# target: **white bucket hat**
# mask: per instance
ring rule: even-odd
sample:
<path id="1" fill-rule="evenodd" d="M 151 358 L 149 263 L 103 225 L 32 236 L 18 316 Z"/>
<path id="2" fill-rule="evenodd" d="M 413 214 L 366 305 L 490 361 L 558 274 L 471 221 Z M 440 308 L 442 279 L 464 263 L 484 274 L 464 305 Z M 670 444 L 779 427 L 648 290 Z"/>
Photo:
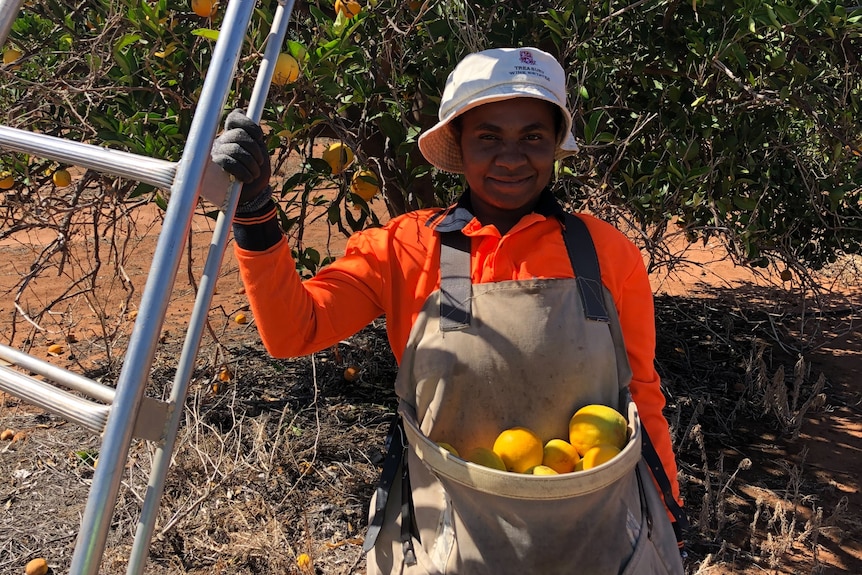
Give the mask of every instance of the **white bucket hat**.
<path id="1" fill-rule="evenodd" d="M 558 61 L 548 53 L 533 47 L 491 49 L 471 54 L 463 58 L 448 76 L 439 108 L 439 122 L 419 137 L 418 145 L 425 158 L 438 169 L 454 173 L 463 173 L 462 154 L 455 132 L 450 124 L 454 118 L 479 105 L 514 98 L 527 97 L 545 100 L 559 107 L 565 124 L 560 136 L 555 155 L 556 160 L 577 153 L 578 147 L 572 132 L 572 117 L 566 105 L 566 88 L 565 73 Z"/>

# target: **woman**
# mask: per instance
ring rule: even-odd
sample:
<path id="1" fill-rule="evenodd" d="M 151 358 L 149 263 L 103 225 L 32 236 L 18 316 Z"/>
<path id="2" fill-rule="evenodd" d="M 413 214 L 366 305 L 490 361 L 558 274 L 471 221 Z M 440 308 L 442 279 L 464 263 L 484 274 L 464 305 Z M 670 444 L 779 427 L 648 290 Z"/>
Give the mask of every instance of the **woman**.
<path id="1" fill-rule="evenodd" d="M 645 500 L 661 501 L 642 467 L 622 474 L 605 492 L 584 490 L 573 476 L 540 484 L 488 472 L 444 454 L 433 442 L 456 443 L 461 454 L 490 443 L 501 430 L 514 426 L 528 426 L 544 439 L 567 436 L 567 423 L 577 407 L 598 402 L 626 413 L 629 392 L 660 460 L 675 501 L 679 499 L 675 464 L 654 357 L 655 338 L 652 293 L 639 250 L 614 227 L 588 215 L 567 215 L 548 189 L 556 161 L 577 151 L 566 99 L 564 70 L 552 56 L 536 48 L 503 48 L 466 55 L 449 76 L 441 100 L 438 123 L 418 139 L 425 158 L 438 169 L 464 175 L 468 191 L 450 208 L 418 210 L 393 219 L 383 228 L 361 231 L 350 238 L 344 255 L 305 283 L 298 275 L 268 192 L 269 162 L 259 128 L 238 112 L 232 112 L 214 147 L 213 159 L 245 183 L 234 223 L 237 260 L 263 342 L 269 352 L 279 358 L 307 354 L 331 346 L 385 313 L 389 340 L 400 367 L 396 390 L 409 437 L 399 482 L 392 467 L 373 503 L 368 573 L 591 573 L 682 573 L 682 566 L 667 514 L 649 509 Z"/>

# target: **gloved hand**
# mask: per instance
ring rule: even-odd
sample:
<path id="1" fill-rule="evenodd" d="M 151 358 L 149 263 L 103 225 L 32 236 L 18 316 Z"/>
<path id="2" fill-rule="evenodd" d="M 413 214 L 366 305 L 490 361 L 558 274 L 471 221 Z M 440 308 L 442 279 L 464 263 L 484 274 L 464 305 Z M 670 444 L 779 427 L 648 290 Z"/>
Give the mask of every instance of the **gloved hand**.
<path id="1" fill-rule="evenodd" d="M 265 206 L 271 196 L 269 185 L 271 170 L 269 155 L 261 128 L 244 114 L 242 110 L 236 109 L 228 114 L 225 123 L 225 130 L 215 139 L 211 154 L 213 161 L 238 180 L 243 182 L 237 208 L 238 213 L 250 212 Z"/>

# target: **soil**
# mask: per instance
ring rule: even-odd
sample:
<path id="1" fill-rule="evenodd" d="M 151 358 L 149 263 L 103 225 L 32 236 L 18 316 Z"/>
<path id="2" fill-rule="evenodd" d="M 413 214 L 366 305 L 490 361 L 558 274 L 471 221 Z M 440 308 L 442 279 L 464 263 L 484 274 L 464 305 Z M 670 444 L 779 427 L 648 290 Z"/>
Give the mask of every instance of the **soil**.
<path id="1" fill-rule="evenodd" d="M 689 264 L 653 274 L 658 330 L 657 360 L 668 400 L 667 410 L 680 464 L 680 479 L 692 525 L 687 536 L 687 573 L 862 573 L 862 456 L 862 341 L 858 259 L 849 258 L 822 278 L 829 288 L 819 294 L 801 293 L 798 282 L 734 266 L 718 244 L 684 246 Z M 366 507 L 377 481 L 387 423 L 395 405 L 392 386 L 396 370 L 381 319 L 337 346 L 307 357 L 279 361 L 265 354 L 252 322 L 238 325 L 233 319 L 240 310 L 250 314 L 230 248 L 223 264 L 198 359 L 145 573 L 188 573 L 364 573 L 361 545 L 366 523 Z M 160 230 L 160 213 L 151 204 L 133 212 L 120 278 L 107 264 L 93 287 L 68 296 L 50 313 L 28 322 L 20 313 L 38 310 L 67 288 L 75 264 L 94 251 L 92 239 L 74 241 L 66 267 L 33 280 L 15 307 L 15 287 L 55 234 L 15 235 L 0 244 L 0 315 L 3 342 L 70 370 L 110 384 L 116 380 Z M 24 432 L 25 438 L 0 443 L 0 573 L 21 573 L 27 560 L 44 555 L 55 573 L 67 572 L 100 443 L 93 434 L 9 395 L 0 394 L 0 427 Z M 201 215 L 195 219 L 153 362 L 147 395 L 163 399 L 171 385 L 213 224 Z M 124 574 L 153 450 L 150 443 L 136 440 L 132 447 L 100 572 Z M 320 227 L 305 237 L 305 245 L 325 246 L 337 257 L 345 240 Z M 54 343 L 64 346 L 60 353 L 47 352 Z"/>

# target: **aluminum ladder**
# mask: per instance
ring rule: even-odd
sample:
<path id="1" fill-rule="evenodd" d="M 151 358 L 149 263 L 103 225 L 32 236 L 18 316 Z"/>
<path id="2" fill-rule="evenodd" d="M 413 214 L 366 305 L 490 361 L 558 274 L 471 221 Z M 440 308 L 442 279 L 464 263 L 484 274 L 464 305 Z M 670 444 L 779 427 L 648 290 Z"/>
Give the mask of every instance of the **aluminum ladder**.
<path id="1" fill-rule="evenodd" d="M 154 442 L 156 449 L 126 574 L 140 575 L 145 567 L 155 522 L 193 368 L 228 238 L 240 186 L 212 163 L 210 154 L 256 0 L 230 0 L 202 89 L 182 157 L 176 163 L 0 125 L 0 150 L 34 155 L 149 184 L 171 192 L 169 202 L 123 364 L 115 389 L 0 343 L 0 358 L 20 369 L 0 365 L 0 390 L 102 435 L 99 464 L 94 473 L 72 559 L 71 575 L 93 575 L 98 573 L 133 437 Z M 206 197 L 223 199 L 213 234 L 168 401 L 159 401 L 144 394 L 181 256 L 201 190 L 218 184 L 223 187 Z M 247 111 L 249 118 L 259 121 L 295 0 L 279 0 Z M 0 48 L 5 42 L 24 0 L 0 0 Z M 24 370 L 43 377 L 44 381 L 24 374 Z"/>

